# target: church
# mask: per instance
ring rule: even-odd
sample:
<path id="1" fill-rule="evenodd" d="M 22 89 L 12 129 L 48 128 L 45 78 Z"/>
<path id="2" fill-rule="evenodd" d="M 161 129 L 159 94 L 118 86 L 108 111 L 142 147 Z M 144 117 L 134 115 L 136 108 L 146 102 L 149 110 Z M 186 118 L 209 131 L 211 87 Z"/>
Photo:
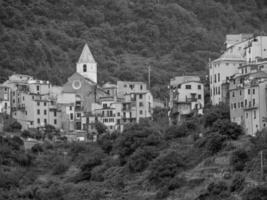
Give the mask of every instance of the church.
<path id="1" fill-rule="evenodd" d="M 68 80 L 63 86 L 61 95 L 58 98 L 57 103 L 61 110 L 62 114 L 62 127 L 64 131 L 69 132 L 88 130 L 89 118 L 94 109 L 94 105 L 98 103 L 100 98 L 106 96 L 105 92 L 97 83 L 97 64 L 87 44 L 85 44 L 79 59 L 76 65 L 76 72 L 68 78 Z"/>

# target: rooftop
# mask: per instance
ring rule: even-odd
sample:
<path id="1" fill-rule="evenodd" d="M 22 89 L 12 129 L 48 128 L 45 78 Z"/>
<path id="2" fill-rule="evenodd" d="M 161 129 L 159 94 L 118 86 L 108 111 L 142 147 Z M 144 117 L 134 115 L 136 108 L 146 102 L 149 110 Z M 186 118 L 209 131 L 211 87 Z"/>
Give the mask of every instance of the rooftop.
<path id="1" fill-rule="evenodd" d="M 96 62 L 91 52 L 87 43 L 85 44 L 79 59 L 78 62 L 79 63 L 96 63 Z"/>

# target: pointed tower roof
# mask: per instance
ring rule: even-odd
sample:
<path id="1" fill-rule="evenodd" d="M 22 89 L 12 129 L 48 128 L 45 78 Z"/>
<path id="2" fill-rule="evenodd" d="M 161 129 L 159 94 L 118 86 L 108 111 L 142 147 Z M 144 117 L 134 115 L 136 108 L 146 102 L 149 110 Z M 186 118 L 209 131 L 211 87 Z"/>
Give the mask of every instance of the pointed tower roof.
<path id="1" fill-rule="evenodd" d="M 83 50 L 80 56 L 78 63 L 94 63 L 96 62 L 91 52 L 87 43 L 84 45 L 84 46 Z"/>

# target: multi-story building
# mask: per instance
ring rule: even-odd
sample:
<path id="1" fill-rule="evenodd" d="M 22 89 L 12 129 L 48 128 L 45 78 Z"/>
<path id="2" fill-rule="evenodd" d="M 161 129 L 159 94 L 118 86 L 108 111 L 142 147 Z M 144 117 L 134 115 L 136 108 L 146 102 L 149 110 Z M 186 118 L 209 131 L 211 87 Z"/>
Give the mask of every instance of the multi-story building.
<path id="1" fill-rule="evenodd" d="M 202 82 L 201 84 L 200 78 L 197 76 L 179 76 L 172 79 L 171 78 L 170 85 L 170 100 L 169 104 L 170 110 L 169 116 L 170 118 L 170 122 L 173 123 L 181 122 L 186 116 L 194 114 L 203 114 L 204 102 L 204 86 Z"/>
<path id="2" fill-rule="evenodd" d="M 266 98 L 267 92 L 266 94 L 267 82 L 267 73 L 263 71 L 255 71 L 255 72 L 239 74 L 233 77 L 230 82 L 230 111 L 231 121 L 236 123 L 242 126 L 247 134 L 255 136 L 256 132 L 266 127 L 266 123 L 263 119 L 267 116 Z"/>
<path id="3" fill-rule="evenodd" d="M 5 114 L 10 115 L 11 113 L 11 90 L 8 86 L 0 85 L 0 112 L 1 114 Z"/>
<path id="4" fill-rule="evenodd" d="M 211 101 L 213 105 L 218 104 L 222 102 L 228 102 L 224 98 L 222 92 L 222 86 L 229 81 L 230 77 L 235 74 L 239 73 L 239 67 L 240 67 L 249 63 L 255 63 L 263 59 L 267 58 L 267 36 L 253 36 L 249 34 L 240 34 L 236 35 L 226 35 L 226 46 L 227 48 L 223 54 L 217 59 L 211 62 L 209 66 L 210 93 Z"/>
<path id="5" fill-rule="evenodd" d="M 64 119 L 62 124 L 63 128 L 66 132 L 81 131 L 88 132 L 88 119 L 94 111 L 92 105 L 95 103 L 100 103 L 99 98 L 107 95 L 101 87 L 97 85 L 97 65 L 89 48 L 87 44 L 84 47 L 76 67 L 76 71 L 73 75 L 69 77 L 67 82 L 63 86 L 62 91 L 58 98 L 58 104 L 61 109 L 62 114 Z"/>
<path id="6" fill-rule="evenodd" d="M 55 107 L 55 99 L 50 96 L 50 92 L 52 87 L 48 81 L 35 80 L 30 76 L 19 74 L 15 74 L 9 77 L 9 78 L 3 85 L 10 88 L 10 92 L 11 96 L 10 98 L 11 112 L 12 117 L 18 121 L 22 126 L 23 129 L 43 127 L 48 124 L 55 126 L 57 128 L 61 127 L 60 113 Z"/>

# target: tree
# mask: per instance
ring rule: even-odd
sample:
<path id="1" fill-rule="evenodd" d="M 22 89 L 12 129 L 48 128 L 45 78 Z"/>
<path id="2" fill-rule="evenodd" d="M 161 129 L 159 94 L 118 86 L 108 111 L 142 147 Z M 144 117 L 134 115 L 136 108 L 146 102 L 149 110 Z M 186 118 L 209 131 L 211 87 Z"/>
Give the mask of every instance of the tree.
<path id="1" fill-rule="evenodd" d="M 213 124 L 212 129 L 213 132 L 217 132 L 222 135 L 228 137 L 230 139 L 232 139 L 236 140 L 239 136 L 243 134 L 243 130 L 241 126 L 228 120 L 229 119 L 219 119 Z"/>
<path id="2" fill-rule="evenodd" d="M 99 135 L 100 133 L 100 135 L 106 132 L 107 131 L 107 127 L 102 123 L 97 121 L 95 124 L 95 127 Z"/>

